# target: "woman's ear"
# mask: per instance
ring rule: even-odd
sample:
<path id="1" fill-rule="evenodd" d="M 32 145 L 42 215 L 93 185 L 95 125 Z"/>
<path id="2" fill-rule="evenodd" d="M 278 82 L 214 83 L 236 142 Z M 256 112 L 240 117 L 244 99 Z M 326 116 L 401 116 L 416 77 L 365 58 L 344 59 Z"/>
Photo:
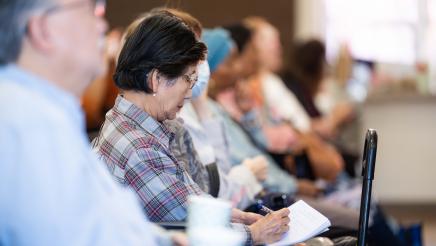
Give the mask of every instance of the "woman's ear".
<path id="1" fill-rule="evenodd" d="M 157 69 L 153 69 L 150 73 L 149 79 L 148 83 L 153 95 L 155 95 L 157 93 L 161 77 L 160 79 L 160 77 L 159 73 Z"/>

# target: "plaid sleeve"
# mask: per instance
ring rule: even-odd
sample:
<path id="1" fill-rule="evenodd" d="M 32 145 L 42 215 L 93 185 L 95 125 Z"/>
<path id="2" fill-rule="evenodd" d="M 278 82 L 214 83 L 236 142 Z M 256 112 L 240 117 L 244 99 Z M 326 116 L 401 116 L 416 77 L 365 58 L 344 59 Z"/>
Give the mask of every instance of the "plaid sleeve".
<path id="1" fill-rule="evenodd" d="M 186 219 L 187 213 L 187 197 L 190 195 L 198 195 L 202 193 L 199 187 L 190 179 L 184 178 L 187 172 L 164 153 L 151 147 L 138 149 L 132 153 L 128 159 L 127 165 L 125 169 L 125 178 L 130 187 L 136 192 L 149 219 L 156 222 L 161 221 L 180 221 Z"/>

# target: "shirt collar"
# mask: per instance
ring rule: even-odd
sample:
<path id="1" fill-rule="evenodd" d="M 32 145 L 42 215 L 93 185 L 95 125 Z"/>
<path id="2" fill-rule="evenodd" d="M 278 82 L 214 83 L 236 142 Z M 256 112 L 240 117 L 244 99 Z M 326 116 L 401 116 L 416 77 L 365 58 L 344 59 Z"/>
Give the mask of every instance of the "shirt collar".
<path id="1" fill-rule="evenodd" d="M 17 66 L 18 65 L 11 64 L 0 67 L 0 77 L 3 80 L 10 81 L 34 91 L 42 95 L 47 99 L 53 102 L 53 104 L 60 107 L 69 114 L 73 118 L 74 122 L 84 130 L 85 128 L 85 122 L 83 112 L 80 106 L 79 100 L 72 94 L 56 86 L 52 83 Z"/>
<path id="2" fill-rule="evenodd" d="M 146 112 L 127 100 L 123 96 L 119 95 L 118 96 L 115 101 L 114 110 L 126 116 L 154 137 L 160 142 L 164 144 L 166 148 L 169 148 L 171 140 L 172 142 L 175 134 L 171 131 L 164 124 L 159 122 L 152 117 Z"/>

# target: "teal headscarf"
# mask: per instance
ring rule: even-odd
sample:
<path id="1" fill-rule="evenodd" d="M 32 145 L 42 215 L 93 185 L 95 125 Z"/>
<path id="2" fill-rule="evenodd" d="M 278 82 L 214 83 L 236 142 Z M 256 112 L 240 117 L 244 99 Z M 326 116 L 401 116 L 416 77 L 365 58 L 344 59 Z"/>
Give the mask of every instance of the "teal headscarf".
<path id="1" fill-rule="evenodd" d="M 202 36 L 202 40 L 206 45 L 208 49 L 208 53 L 207 58 L 210 68 L 211 72 L 215 71 L 218 66 L 226 59 L 234 45 L 230 35 L 227 31 L 221 28 L 215 28 L 213 29 L 204 29 Z"/>

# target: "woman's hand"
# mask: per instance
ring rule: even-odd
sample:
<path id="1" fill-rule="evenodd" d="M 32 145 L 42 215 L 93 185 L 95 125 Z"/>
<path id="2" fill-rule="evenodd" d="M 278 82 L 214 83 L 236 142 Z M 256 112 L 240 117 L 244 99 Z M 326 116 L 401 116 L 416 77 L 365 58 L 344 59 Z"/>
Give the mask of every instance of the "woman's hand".
<path id="1" fill-rule="evenodd" d="M 318 196 L 321 191 L 314 183 L 315 182 L 305 179 L 299 179 L 297 182 L 298 186 L 297 191 L 299 195 L 314 197 Z"/>
<path id="2" fill-rule="evenodd" d="M 284 234 L 289 230 L 289 221 L 290 223 L 289 214 L 290 212 L 288 208 L 283 208 L 283 209 L 273 212 L 267 215 L 253 224 L 249 226 L 252 235 L 253 241 L 255 245 L 262 244 L 272 243 L 277 241 L 281 239 Z"/>
<path id="3" fill-rule="evenodd" d="M 263 181 L 267 178 L 268 172 L 268 165 L 267 160 L 265 157 L 261 156 L 257 156 L 257 157 L 249 159 L 245 159 L 242 164 L 244 165 L 251 171 L 258 181 Z"/>

